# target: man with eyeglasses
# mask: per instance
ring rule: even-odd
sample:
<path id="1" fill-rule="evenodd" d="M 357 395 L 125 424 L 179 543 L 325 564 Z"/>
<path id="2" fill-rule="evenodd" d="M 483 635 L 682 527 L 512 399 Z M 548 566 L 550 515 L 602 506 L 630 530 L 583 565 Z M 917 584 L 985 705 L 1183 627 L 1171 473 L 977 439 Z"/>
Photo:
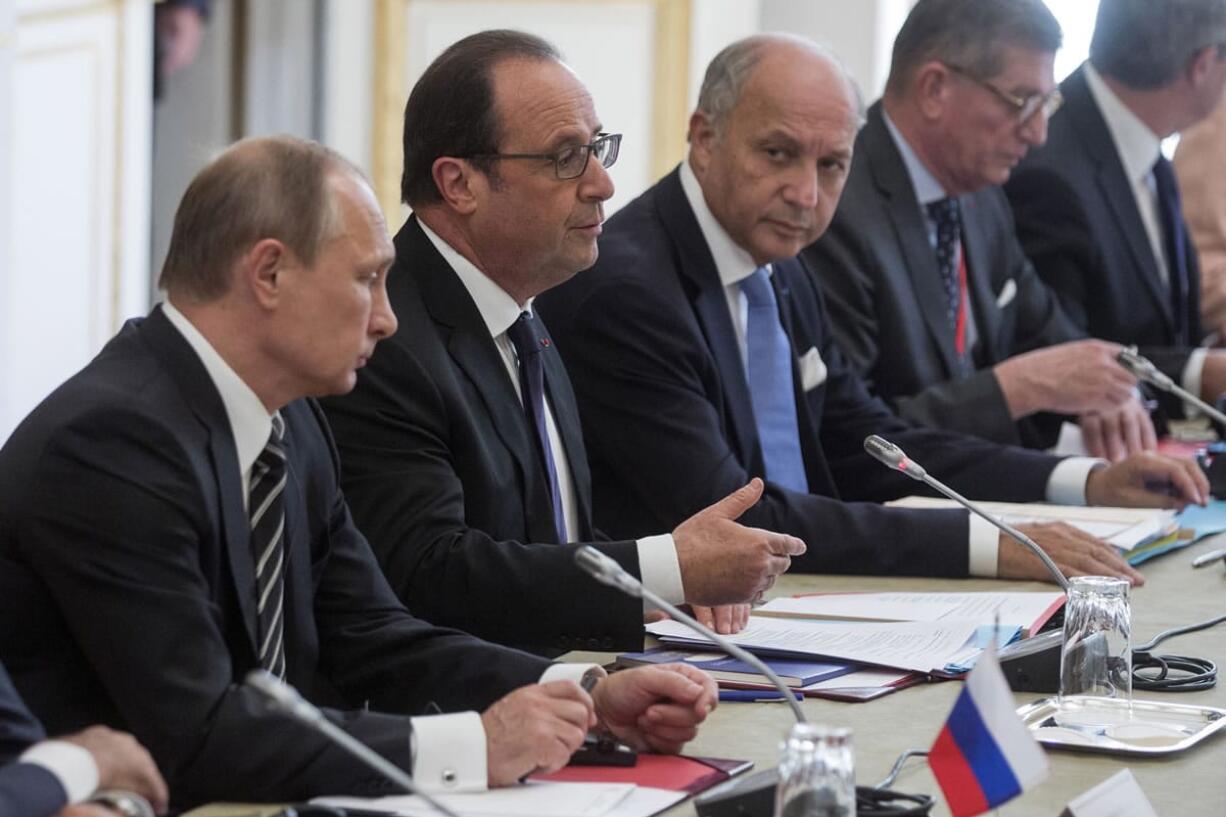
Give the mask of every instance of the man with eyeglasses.
<path id="1" fill-rule="evenodd" d="M 1092 336 L 1137 346 L 1174 380 L 1211 403 L 1226 393 L 1226 351 L 1196 347 L 1224 345 L 1221 337 L 1207 337 L 1201 319 L 1199 261 L 1185 224 L 1176 176 L 1161 150 L 1161 141 L 1205 118 L 1226 94 L 1226 0 L 1101 0 L 1088 61 L 1060 84 L 1067 104 L 1051 119 L 1048 143 L 1022 163 L 1006 187 L 1022 245 L 1044 281 L 1056 293 L 1069 317 Z M 1183 412 L 1177 401 L 1164 401 L 1168 411 Z"/>
<path id="2" fill-rule="evenodd" d="M 827 299 L 834 334 L 857 372 L 902 416 L 921 424 L 973 434 L 998 442 L 1046 448 L 1056 443 L 1062 420 L 1078 420 L 1089 452 L 1115 460 L 1156 445 L 1152 423 L 1133 390 L 1136 381 L 1114 360 L 1120 346 L 1084 338 L 1023 255 L 1000 187 L 1023 154 L 1044 141 L 1048 117 L 1062 104 L 1053 77 L 1053 60 L 1061 41 L 1060 26 L 1041 0 L 924 0 L 915 6 L 897 37 L 885 96 L 869 110 L 867 123 L 859 135 L 846 189 L 829 231 L 804 252 Z"/>
<path id="3" fill-rule="evenodd" d="M 616 160 L 621 135 L 604 133 L 587 91 L 551 45 L 530 34 L 492 30 L 463 39 L 446 50 L 425 72 L 410 95 L 405 112 L 403 198 L 415 212 L 395 238 L 396 256 L 388 294 L 402 326 L 361 373 L 355 391 L 324 404 L 340 448 L 345 496 L 398 595 L 419 615 L 493 640 L 550 655 L 574 649 L 640 649 L 644 618 L 656 611 L 585 576 L 573 563 L 577 543 L 592 543 L 670 600 L 698 605 L 698 615 L 727 633 L 745 625 L 748 605 L 805 547 L 798 539 L 740 527 L 733 520 L 756 501 L 763 487 L 755 480 L 664 534 L 607 542 L 592 525 L 591 474 L 571 385 L 543 322 L 533 313 L 534 298 L 595 262 L 605 203 L 614 190 L 606 168 Z"/>

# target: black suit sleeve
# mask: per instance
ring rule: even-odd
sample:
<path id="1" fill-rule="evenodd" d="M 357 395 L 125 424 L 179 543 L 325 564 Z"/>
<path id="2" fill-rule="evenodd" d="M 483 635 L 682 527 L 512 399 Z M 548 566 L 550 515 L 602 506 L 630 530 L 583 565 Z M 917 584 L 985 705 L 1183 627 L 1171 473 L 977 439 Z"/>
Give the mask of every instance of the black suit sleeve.
<path id="1" fill-rule="evenodd" d="M 475 431 L 480 423 L 471 414 L 485 415 L 485 405 L 460 405 L 458 399 L 449 400 L 435 378 L 451 376 L 445 366 L 426 367 L 413 352 L 394 341 L 379 347 L 378 360 L 364 371 L 353 394 L 324 402 L 340 446 L 346 495 L 394 590 L 417 615 L 502 643 L 561 652 L 571 649 L 642 649 L 642 602 L 594 582 L 574 565 L 574 553 L 580 544 L 561 545 L 499 538 L 469 520 L 479 515 L 500 516 L 493 504 L 525 504 L 524 496 L 514 483 L 489 489 L 466 485 L 456 462 L 466 457 L 472 470 L 494 457 L 480 448 L 502 446 L 489 427 L 485 437 Z M 592 543 L 635 575 L 639 572 L 637 549 L 633 541 Z M 507 518 L 524 519 L 533 512 L 519 506 Z"/>
<path id="2" fill-rule="evenodd" d="M 598 450 L 615 483 L 629 487 L 626 502 L 643 508 L 658 523 L 673 524 L 747 483 L 751 477 L 729 445 L 721 415 L 706 391 L 713 369 L 697 326 L 680 318 L 655 288 L 633 281 L 600 282 L 578 304 L 570 298 L 549 316 L 556 337 L 562 310 L 568 314 L 566 335 L 558 339 L 580 400 L 589 450 Z M 762 500 L 739 519 L 743 524 L 795 534 L 808 544 L 808 552 L 793 562 L 793 570 L 812 572 L 920 574 L 961 576 L 967 573 L 967 523 L 965 513 L 957 511 L 922 512 L 891 509 L 791 491 L 769 483 Z M 620 520 L 612 518 L 601 523 L 610 528 Z"/>
<path id="3" fill-rule="evenodd" d="M 222 610 L 210 595 L 199 557 L 203 542 L 219 538 L 215 485 L 201 484 L 197 475 L 211 471 L 187 466 L 200 452 L 189 451 L 154 418 L 132 410 L 93 410 L 60 430 L 31 473 L 30 504 L 22 522 L 26 556 L 46 583 L 73 636 L 121 716 L 123 722 L 151 752 L 166 777 L 177 806 L 223 799 L 285 801 L 329 793 L 379 793 L 385 786 L 346 753 L 269 709 L 263 700 L 240 683 L 242 671 L 231 660 Z M 418 712 L 438 693 L 453 701 L 467 691 L 481 701 L 536 678 L 545 665 L 526 656 L 504 668 L 497 685 L 489 675 L 504 656 L 463 635 L 437 629 L 398 612 L 338 499 L 332 510 L 332 552 L 325 554 L 316 602 L 321 637 L 340 686 L 359 687 L 374 674 L 396 678 L 404 691 L 398 700 L 387 700 Z M 410 768 L 409 721 L 401 715 L 327 710 L 328 718 L 402 768 Z M 287 640 L 310 635 L 291 632 L 294 618 L 287 613 Z M 307 558 L 300 549 L 286 558 Z M 286 605 L 309 603 L 287 597 Z M 475 683 L 490 685 L 474 693 Z"/>
<path id="4" fill-rule="evenodd" d="M 30 746 L 44 739 L 46 735 L 41 725 L 24 704 L 15 688 L 4 666 L 0 663 L 0 764 L 13 760 Z"/>
<path id="5" fill-rule="evenodd" d="M 0 766 L 0 817 L 49 817 L 67 805 L 67 798 L 63 788 L 55 776 L 42 767 L 33 764 L 17 762 Z"/>

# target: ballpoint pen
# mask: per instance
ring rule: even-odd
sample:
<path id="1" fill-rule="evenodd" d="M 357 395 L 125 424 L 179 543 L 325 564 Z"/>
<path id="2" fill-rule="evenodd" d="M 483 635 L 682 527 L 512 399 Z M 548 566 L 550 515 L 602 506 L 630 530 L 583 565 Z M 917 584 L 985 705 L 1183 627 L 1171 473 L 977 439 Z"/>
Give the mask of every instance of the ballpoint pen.
<path id="1" fill-rule="evenodd" d="M 1202 554 L 1194 558 L 1191 563 L 1194 568 L 1202 567 L 1216 561 L 1226 558 L 1226 548 L 1220 548 L 1215 550 Z"/>

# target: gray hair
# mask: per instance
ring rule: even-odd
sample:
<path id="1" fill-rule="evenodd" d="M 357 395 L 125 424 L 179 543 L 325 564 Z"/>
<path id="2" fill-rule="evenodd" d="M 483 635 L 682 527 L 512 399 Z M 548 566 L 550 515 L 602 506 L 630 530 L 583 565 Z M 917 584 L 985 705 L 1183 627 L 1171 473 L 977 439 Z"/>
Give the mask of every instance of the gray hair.
<path id="1" fill-rule="evenodd" d="M 697 109 L 705 113 L 716 132 L 721 131 L 731 112 L 740 100 L 745 84 L 769 48 L 778 45 L 790 45 L 807 51 L 827 61 L 838 70 L 848 86 L 850 95 L 857 112 L 862 116 L 862 101 L 858 87 L 843 64 L 831 50 L 806 38 L 786 33 L 763 33 L 749 36 L 736 41 L 725 47 L 715 56 L 707 67 L 698 97 Z"/>
<path id="2" fill-rule="evenodd" d="M 1164 87 L 1175 81 L 1194 56 L 1207 46 L 1218 46 L 1220 55 L 1226 57 L 1226 0 L 1101 0 L 1090 50 L 1090 59 L 1095 68 L 1131 88 L 1152 89 Z"/>
<path id="3" fill-rule="evenodd" d="M 1058 22 L 1042 0 L 919 0 L 908 16 L 895 40 L 886 91 L 896 94 L 903 92 L 921 66 L 933 60 L 956 66 L 977 78 L 987 79 L 997 76 L 1004 68 L 1003 46 L 1013 45 L 1045 53 L 1055 53 L 1062 45 L 1062 32 Z"/>

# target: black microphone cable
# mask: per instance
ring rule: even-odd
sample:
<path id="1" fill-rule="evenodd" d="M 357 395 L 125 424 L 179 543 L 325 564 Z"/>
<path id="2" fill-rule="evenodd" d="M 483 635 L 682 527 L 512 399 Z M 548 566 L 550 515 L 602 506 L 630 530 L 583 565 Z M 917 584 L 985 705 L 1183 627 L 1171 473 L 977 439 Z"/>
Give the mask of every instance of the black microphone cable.
<path id="1" fill-rule="evenodd" d="M 1174 692 L 1191 692 L 1214 688 L 1217 678 L 1217 666 L 1212 660 L 1194 657 L 1175 655 L 1158 655 L 1151 652 L 1157 645 L 1170 637 L 1206 629 L 1226 621 L 1226 614 L 1200 623 L 1164 631 L 1145 644 L 1132 648 L 1132 685 L 1134 690 Z"/>

